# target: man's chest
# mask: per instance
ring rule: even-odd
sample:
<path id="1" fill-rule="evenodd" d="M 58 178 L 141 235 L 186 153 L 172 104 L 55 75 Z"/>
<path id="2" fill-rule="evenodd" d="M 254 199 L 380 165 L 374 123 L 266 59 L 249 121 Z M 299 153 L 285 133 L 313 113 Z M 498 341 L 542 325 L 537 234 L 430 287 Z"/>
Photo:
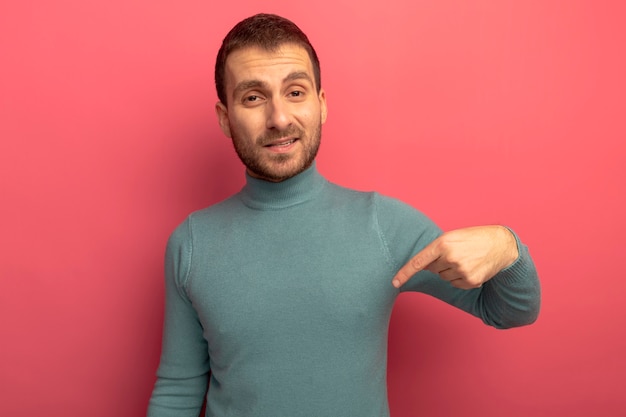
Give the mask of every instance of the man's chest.
<path id="1" fill-rule="evenodd" d="M 391 284 L 393 269 L 374 230 L 364 227 L 347 230 L 345 225 L 335 225 L 325 230 L 272 230 L 264 233 L 251 229 L 222 240 L 221 244 L 203 248 L 194 248 L 194 260 L 188 284 L 188 292 L 200 320 L 213 357 L 251 350 L 261 354 L 270 346 L 306 346 L 346 338 L 346 343 L 357 343 L 372 337 L 372 332 L 382 333 L 384 339 L 396 291 Z"/>

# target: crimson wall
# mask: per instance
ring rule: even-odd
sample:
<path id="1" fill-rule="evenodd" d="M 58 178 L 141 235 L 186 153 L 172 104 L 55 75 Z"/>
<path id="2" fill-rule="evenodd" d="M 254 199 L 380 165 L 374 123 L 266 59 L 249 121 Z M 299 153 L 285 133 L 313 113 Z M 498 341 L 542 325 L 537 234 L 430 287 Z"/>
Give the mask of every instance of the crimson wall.
<path id="1" fill-rule="evenodd" d="M 143 416 L 159 358 L 163 302 L 162 254 L 168 234 L 189 213 L 235 193 L 244 182 L 243 169 L 215 121 L 212 67 L 221 39 L 234 23 L 256 12 L 269 11 L 290 17 L 306 31 L 319 52 L 330 111 L 317 166 L 334 183 L 396 196 L 418 207 L 445 229 L 488 223 L 509 224 L 530 247 L 542 279 L 544 297 L 542 313 L 535 326 L 499 332 L 437 301 L 417 294 L 402 295 L 395 308 L 390 329 L 388 382 L 392 416 L 570 417 L 626 415 L 622 381 L 626 371 L 626 308 L 622 299 L 626 286 L 621 264 L 626 248 L 624 75 L 626 71 L 624 48 L 626 7 L 619 1 L 321 1 L 306 3 L 278 0 L 263 8 L 255 1 L 82 0 L 34 1 L 1 3 L 0 7 L 0 416 L 59 416 L 68 417 Z"/>

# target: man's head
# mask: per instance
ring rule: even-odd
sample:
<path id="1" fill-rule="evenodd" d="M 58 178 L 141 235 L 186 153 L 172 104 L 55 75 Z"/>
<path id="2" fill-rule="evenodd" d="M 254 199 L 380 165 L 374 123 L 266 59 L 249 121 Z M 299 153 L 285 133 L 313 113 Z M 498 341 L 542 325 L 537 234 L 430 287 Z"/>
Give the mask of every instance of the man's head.
<path id="1" fill-rule="evenodd" d="M 293 44 L 298 45 L 306 50 L 313 66 L 315 85 L 318 92 L 321 88 L 321 79 L 320 64 L 315 50 L 305 34 L 294 23 L 287 19 L 273 14 L 258 14 L 243 20 L 234 26 L 224 39 L 217 56 L 215 68 L 215 81 L 218 98 L 224 105 L 229 106 L 225 89 L 225 67 L 228 56 L 237 49 L 248 47 L 256 47 L 270 51 L 275 51 L 285 44 Z"/>
<path id="2" fill-rule="evenodd" d="M 226 37 L 218 55 L 216 65 L 216 84 L 220 101 L 215 105 L 220 125 L 225 135 L 231 138 L 235 149 L 251 176 L 277 182 L 293 177 L 310 166 L 315 158 L 321 141 L 321 125 L 325 122 L 327 110 L 324 90 L 320 89 L 319 61 L 307 38 L 292 22 L 274 15 L 256 15 L 237 24 Z"/>

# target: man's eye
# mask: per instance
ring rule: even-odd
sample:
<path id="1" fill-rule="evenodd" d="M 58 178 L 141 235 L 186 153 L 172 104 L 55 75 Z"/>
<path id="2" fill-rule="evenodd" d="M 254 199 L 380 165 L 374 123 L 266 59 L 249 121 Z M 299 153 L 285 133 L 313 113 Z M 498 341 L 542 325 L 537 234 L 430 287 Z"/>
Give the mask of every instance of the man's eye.
<path id="1" fill-rule="evenodd" d="M 252 96 L 248 96 L 244 99 L 249 102 L 254 102 L 258 100 L 259 98 L 259 97 L 255 95 L 250 95 Z"/>
<path id="2" fill-rule="evenodd" d="M 293 91 L 289 94 L 293 97 L 299 97 L 303 95 L 303 92 L 299 91 L 295 90 L 297 91 Z"/>

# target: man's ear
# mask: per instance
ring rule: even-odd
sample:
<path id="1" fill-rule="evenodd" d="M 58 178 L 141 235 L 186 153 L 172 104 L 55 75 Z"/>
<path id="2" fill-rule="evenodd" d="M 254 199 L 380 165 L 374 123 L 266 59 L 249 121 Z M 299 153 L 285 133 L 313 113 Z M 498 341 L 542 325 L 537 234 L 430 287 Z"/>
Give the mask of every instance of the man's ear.
<path id="1" fill-rule="evenodd" d="M 328 112 L 326 100 L 325 91 L 322 89 L 320 89 L 319 96 L 321 112 L 321 123 L 324 124 L 327 118 L 327 112 Z"/>
<path id="2" fill-rule="evenodd" d="M 219 124 L 223 132 L 227 137 L 232 138 L 228 116 L 228 110 L 226 106 L 222 102 L 218 101 L 216 104 L 215 108 L 218 119 Z"/>

